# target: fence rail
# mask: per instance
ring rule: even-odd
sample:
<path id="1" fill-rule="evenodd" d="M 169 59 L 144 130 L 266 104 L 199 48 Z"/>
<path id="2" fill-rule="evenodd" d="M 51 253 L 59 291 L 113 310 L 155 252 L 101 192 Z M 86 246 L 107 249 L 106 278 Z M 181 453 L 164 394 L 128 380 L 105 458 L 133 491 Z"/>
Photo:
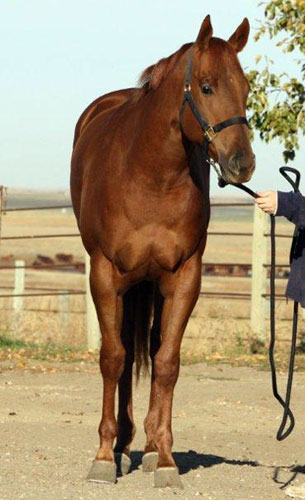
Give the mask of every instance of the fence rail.
<path id="1" fill-rule="evenodd" d="M 80 237 L 79 233 L 68 234 L 62 233 L 64 234 L 58 233 L 60 234 L 47 234 L 29 235 L 13 236 L 1 237 L 2 240 L 12 240 L 31 239 L 37 239 L 52 238 L 71 237 Z"/>
<path id="2" fill-rule="evenodd" d="M 30 265 L 26 265 L 26 264 L 20 266 L 10 265 L 0 266 L 0 271 L 2 270 L 17 269 L 25 269 L 42 270 L 47 269 L 45 270 L 61 268 L 59 269 L 72 268 L 79 267 L 79 264 L 69 263 L 71 264 L 41 264 L 33 265 L 35 264 Z"/>
<path id="3" fill-rule="evenodd" d="M 73 208 L 71 204 L 67 205 L 56 205 L 44 206 L 22 207 L 14 207 L 6 208 L 4 203 L 3 209 L 3 213 L 9 212 L 20 211 L 44 210 L 57 209 L 71 209 Z M 255 203 L 251 202 L 233 202 L 229 203 L 225 202 L 211 202 L 211 207 L 228 207 L 226 206 L 235 207 L 253 207 Z M 3 186 L 0 186 L 0 190 L 1 188 Z"/>
<path id="4" fill-rule="evenodd" d="M 11 240 L 32 239 L 56 238 L 67 237 L 78 237 L 81 235 L 78 233 L 64 234 L 58 233 L 60 234 L 44 234 L 32 235 L 10 236 L 0 238 L 3 240 Z M 208 231 L 208 236 L 233 236 L 252 237 L 254 233 L 248 232 L 232 232 L 228 231 L 222 232 L 212 231 Z M 281 234 L 274 235 L 278 238 L 291 238 L 291 235 Z M 270 233 L 267 233 L 262 236 L 270 237 Z"/>
<path id="5" fill-rule="evenodd" d="M 59 296 L 80 295 L 84 295 L 87 293 L 84 291 L 64 291 L 60 292 L 49 292 L 29 293 L 22 293 L 16 294 L 18 293 L 12 294 L 0 294 L 0 298 L 4 298 L 25 297 L 31 297 L 52 296 Z"/>
<path id="6" fill-rule="evenodd" d="M 213 237 L 223 236 L 248 237 L 253 237 L 252 263 L 203 262 L 203 267 L 214 266 L 222 267 L 247 266 L 252 273 L 252 287 L 251 292 L 205 291 L 200 292 L 200 296 L 223 299 L 236 300 L 251 300 L 251 326 L 253 331 L 259 339 L 264 340 L 266 335 L 265 328 L 265 314 L 261 314 L 266 308 L 266 302 L 269 297 L 266 288 L 267 269 L 271 267 L 266 261 L 266 238 L 271 235 L 266 231 L 267 216 L 262 212 L 251 202 L 234 202 L 230 203 L 212 202 L 211 207 L 245 207 L 254 208 L 254 219 L 253 232 L 219 231 L 209 231 L 208 236 Z M 25 286 L 25 270 L 72 270 L 79 269 L 80 264 L 69 263 L 29 265 L 22 261 L 16 261 L 14 265 L 10 264 L 0 266 L 0 270 L 15 270 L 15 276 L 14 293 L 0 294 L 0 298 L 11 298 L 15 301 L 13 307 L 19 314 L 23 307 L 23 298 L 36 297 L 58 296 L 63 298 L 70 295 L 86 296 L 88 346 L 90 349 L 98 347 L 100 338 L 96 315 L 89 289 L 89 259 L 87 253 L 85 257 L 86 290 L 48 290 L 40 288 L 34 291 L 26 291 L 31 289 Z M 18 207 L 5 208 L 4 200 L 4 188 L 0 186 L 0 231 L 2 215 L 14 212 L 44 210 L 60 210 L 72 208 L 71 204 L 42 206 Z M 0 232 L 0 240 L 5 241 L 80 237 L 80 233 L 31 234 L 33 235 L 2 236 Z M 277 264 L 276 268 L 289 268 L 289 264 Z M 277 234 L 277 238 L 292 238 L 286 234 Z M 276 298 L 282 300 L 286 297 L 282 294 L 277 294 Z"/>

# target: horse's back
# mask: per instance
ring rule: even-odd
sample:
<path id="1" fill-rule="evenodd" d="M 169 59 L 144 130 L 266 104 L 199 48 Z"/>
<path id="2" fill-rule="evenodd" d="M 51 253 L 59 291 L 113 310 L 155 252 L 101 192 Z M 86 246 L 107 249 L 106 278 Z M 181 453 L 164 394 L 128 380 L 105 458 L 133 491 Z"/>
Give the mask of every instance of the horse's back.
<path id="1" fill-rule="evenodd" d="M 77 142 L 81 135 L 89 124 L 97 116 L 102 113 L 104 113 L 119 107 L 131 98 L 133 97 L 137 89 L 131 88 L 112 92 L 99 97 L 92 102 L 83 112 L 77 122 L 75 129 L 74 139 L 73 144 L 73 148 L 75 147 Z"/>

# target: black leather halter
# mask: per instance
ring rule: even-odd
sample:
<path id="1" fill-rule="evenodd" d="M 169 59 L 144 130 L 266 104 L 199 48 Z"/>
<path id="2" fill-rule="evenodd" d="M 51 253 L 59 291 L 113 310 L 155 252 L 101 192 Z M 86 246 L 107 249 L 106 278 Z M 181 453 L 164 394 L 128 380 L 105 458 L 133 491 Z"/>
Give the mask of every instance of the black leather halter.
<path id="1" fill-rule="evenodd" d="M 187 68 L 184 87 L 184 95 L 179 117 L 181 130 L 183 131 L 182 122 L 182 116 L 186 102 L 188 103 L 193 114 L 200 126 L 204 134 L 203 141 L 201 145 L 204 159 L 207 159 L 208 155 L 208 146 L 215 138 L 218 133 L 229 126 L 237 124 L 243 124 L 250 128 L 248 121 L 245 117 L 237 116 L 221 122 L 212 126 L 202 115 L 194 100 L 191 90 L 192 69 L 193 61 L 193 47 L 191 50 L 187 63 Z"/>

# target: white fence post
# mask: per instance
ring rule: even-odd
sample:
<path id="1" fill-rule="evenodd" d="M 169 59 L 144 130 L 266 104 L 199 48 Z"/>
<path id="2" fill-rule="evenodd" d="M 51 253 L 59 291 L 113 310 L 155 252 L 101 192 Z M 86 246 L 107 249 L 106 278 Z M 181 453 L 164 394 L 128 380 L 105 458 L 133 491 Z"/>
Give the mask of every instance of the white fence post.
<path id="1" fill-rule="evenodd" d="M 101 337 L 99 325 L 96 312 L 94 303 L 91 295 L 89 278 L 90 274 L 90 258 L 86 251 L 85 258 L 86 280 L 86 308 L 87 340 L 88 350 L 94 350 L 99 349 L 101 344 Z"/>
<path id="2" fill-rule="evenodd" d="M 15 313 L 14 324 L 14 329 L 17 330 L 19 329 L 20 322 L 22 318 L 23 304 L 23 297 L 21 296 L 24 292 L 25 284 L 25 261 L 21 260 L 16 260 L 15 263 L 14 289 L 14 295 L 18 295 L 13 298 L 13 308 Z"/>
<path id="3" fill-rule="evenodd" d="M 14 289 L 14 294 L 16 295 L 20 295 L 24 293 L 25 277 L 25 262 L 22 260 L 16 260 L 15 263 Z M 21 296 L 16 296 L 13 300 L 13 309 L 18 313 L 22 312 L 23 306 L 23 297 Z"/>
<path id="4" fill-rule="evenodd" d="M 268 217 L 264 212 L 255 205 L 254 210 L 253 236 L 252 249 L 252 269 L 251 292 L 251 329 L 256 339 L 263 343 L 266 341 L 266 298 L 262 295 L 266 293 L 266 285 L 267 271 L 266 267 L 267 249 L 267 240 L 264 235 L 266 230 Z"/>
<path id="5" fill-rule="evenodd" d="M 61 290 L 60 293 L 61 293 L 58 297 L 58 308 L 60 320 L 61 328 L 65 335 L 67 333 L 67 329 L 69 321 L 69 305 L 70 299 L 69 295 L 66 290 Z"/>

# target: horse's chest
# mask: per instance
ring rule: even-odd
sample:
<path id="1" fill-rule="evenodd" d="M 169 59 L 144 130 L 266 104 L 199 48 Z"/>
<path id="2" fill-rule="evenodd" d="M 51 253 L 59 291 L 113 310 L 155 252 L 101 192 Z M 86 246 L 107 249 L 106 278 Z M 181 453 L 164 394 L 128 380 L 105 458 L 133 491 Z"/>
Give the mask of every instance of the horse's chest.
<path id="1" fill-rule="evenodd" d="M 115 263 L 120 270 L 124 272 L 136 271 L 137 269 L 145 271 L 148 275 L 151 271 L 162 270 L 174 271 L 189 255 L 196 247 L 200 237 L 197 231 L 192 235 L 188 234 L 188 230 L 174 230 L 163 227 L 158 227 L 151 225 L 136 231 L 131 231 L 127 236 L 125 240 L 117 249 L 115 256 Z"/>
<path id="2" fill-rule="evenodd" d="M 136 272 L 137 277 L 151 276 L 156 277 L 159 271 L 165 270 L 173 271 L 190 256 L 194 253 L 207 227 L 209 212 L 208 200 L 204 204 L 200 194 L 194 187 L 192 183 L 188 182 L 165 196 L 154 197 L 149 194 L 144 195 L 142 191 L 134 189 L 131 196 L 126 198 L 124 202 L 116 207 L 118 212 L 111 211 L 111 217 L 104 212 L 102 219 L 101 231 L 104 253 L 122 273 Z"/>

